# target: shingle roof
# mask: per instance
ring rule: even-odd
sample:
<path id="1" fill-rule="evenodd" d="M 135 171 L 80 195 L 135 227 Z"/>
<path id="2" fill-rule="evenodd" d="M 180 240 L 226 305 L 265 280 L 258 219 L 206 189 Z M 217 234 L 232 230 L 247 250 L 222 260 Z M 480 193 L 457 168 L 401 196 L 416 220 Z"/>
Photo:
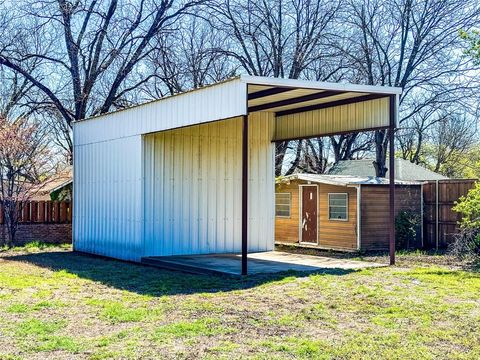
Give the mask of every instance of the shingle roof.
<path id="1" fill-rule="evenodd" d="M 395 159 L 395 178 L 398 180 L 411 181 L 440 180 L 449 178 L 429 170 L 421 166 L 414 164 L 407 160 L 401 159 Z M 372 159 L 365 159 L 363 160 L 347 160 L 341 161 L 331 167 L 327 174 L 331 175 L 345 175 L 369 177 L 375 176 L 375 170 Z M 388 170 L 386 176 L 388 179 Z"/>
<path id="2" fill-rule="evenodd" d="M 330 175 L 308 174 L 299 173 L 283 177 L 277 178 L 276 183 L 281 183 L 288 182 L 292 180 L 296 180 L 309 181 L 313 183 L 327 184 L 341 186 L 368 185 L 389 185 L 389 178 L 382 178 L 371 176 L 360 176 Z M 394 184 L 401 185 L 419 185 L 422 183 L 418 181 L 408 181 L 396 180 Z"/>

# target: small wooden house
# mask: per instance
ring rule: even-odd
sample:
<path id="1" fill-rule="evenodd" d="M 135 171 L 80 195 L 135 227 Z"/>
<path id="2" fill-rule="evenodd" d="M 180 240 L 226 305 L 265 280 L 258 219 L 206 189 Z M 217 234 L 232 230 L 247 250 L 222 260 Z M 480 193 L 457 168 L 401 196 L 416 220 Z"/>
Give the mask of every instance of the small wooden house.
<path id="1" fill-rule="evenodd" d="M 349 251 L 368 250 L 387 250 L 389 243 L 389 192 L 388 180 L 387 178 L 302 174 L 297 174 L 277 179 L 276 184 L 275 217 L 275 243 L 280 244 L 296 244 L 300 246 Z M 409 210 L 422 217 L 422 183 L 413 181 L 397 181 L 395 188 L 395 214 L 402 210 Z M 415 246 L 422 246 L 422 232 L 420 227 L 417 232 L 418 237 L 415 241 Z"/>

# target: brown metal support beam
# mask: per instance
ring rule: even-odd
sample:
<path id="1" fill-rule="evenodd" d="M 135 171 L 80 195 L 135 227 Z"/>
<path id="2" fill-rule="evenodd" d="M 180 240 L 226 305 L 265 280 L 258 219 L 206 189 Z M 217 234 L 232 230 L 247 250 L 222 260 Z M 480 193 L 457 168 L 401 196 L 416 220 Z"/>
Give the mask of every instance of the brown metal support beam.
<path id="1" fill-rule="evenodd" d="M 248 275 L 248 267 L 247 269 L 248 262 L 247 258 L 248 250 L 248 115 L 244 115 L 243 118 L 242 150 L 242 248 L 241 275 Z"/>
<path id="2" fill-rule="evenodd" d="M 281 100 L 269 103 L 253 106 L 249 108 L 249 112 L 260 111 L 285 106 L 296 104 L 304 102 L 326 98 L 345 93 L 345 91 L 333 91 L 329 90 L 327 91 L 323 91 L 315 93 L 293 98 Z"/>
<path id="3" fill-rule="evenodd" d="M 387 97 L 389 95 L 381 94 L 371 94 L 345 99 L 339 100 L 331 102 L 307 106 L 294 109 L 286 110 L 277 112 L 276 115 L 277 117 L 282 116 L 303 112 L 315 110 L 319 110 L 328 108 L 332 107 L 346 105 L 361 102 L 373 100 Z"/>
<path id="4" fill-rule="evenodd" d="M 388 130 L 389 142 L 389 245 L 390 265 L 395 265 L 395 149 L 394 138 L 396 122 L 396 95 L 391 95 L 389 99 L 389 111 L 390 125 Z"/>
<path id="5" fill-rule="evenodd" d="M 269 96 L 278 94 L 289 91 L 295 90 L 295 88 L 285 87 L 274 87 L 276 88 L 272 88 L 263 90 L 248 94 L 248 97 L 247 95 L 248 100 L 253 100 Z"/>
<path id="6" fill-rule="evenodd" d="M 388 130 L 390 126 L 380 126 L 378 127 L 364 128 L 357 130 L 351 130 L 336 132 L 323 133 L 319 134 L 304 136 L 299 136 L 286 138 L 276 139 L 272 140 L 271 142 L 275 143 L 281 141 L 289 141 L 310 139 L 315 138 L 328 137 L 338 135 L 355 134 L 379 130 Z"/>

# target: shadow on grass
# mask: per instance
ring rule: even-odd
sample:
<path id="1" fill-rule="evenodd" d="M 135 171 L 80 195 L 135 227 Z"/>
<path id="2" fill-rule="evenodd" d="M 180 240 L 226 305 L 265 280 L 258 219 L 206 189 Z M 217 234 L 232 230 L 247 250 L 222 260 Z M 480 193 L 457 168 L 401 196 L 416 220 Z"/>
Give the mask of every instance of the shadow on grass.
<path id="1" fill-rule="evenodd" d="M 0 256 L 3 260 L 25 262 L 56 271 L 65 271 L 81 278 L 92 280 L 114 288 L 138 293 L 144 295 L 156 296 L 180 294 L 205 293 L 225 292 L 250 288 L 294 277 L 304 277 L 311 274 L 334 275 L 345 275 L 355 270 L 329 269 L 318 271 L 301 272 L 291 271 L 280 273 L 251 275 L 244 278 L 237 278 L 226 276 L 213 276 L 189 274 L 181 272 L 160 269 L 135 263 L 127 262 L 70 251 L 48 251 L 24 254 Z"/>

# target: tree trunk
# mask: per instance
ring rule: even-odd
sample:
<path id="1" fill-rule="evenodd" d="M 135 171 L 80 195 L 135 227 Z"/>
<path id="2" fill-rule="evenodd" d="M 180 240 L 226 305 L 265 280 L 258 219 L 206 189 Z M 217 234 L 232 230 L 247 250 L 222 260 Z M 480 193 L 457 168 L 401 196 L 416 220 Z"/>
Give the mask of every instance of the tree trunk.
<path id="1" fill-rule="evenodd" d="M 386 158 L 388 146 L 388 135 L 387 130 L 376 130 L 375 133 L 375 143 L 376 157 L 374 162 L 374 166 L 376 173 L 376 177 L 385 177 L 388 169 L 386 166 Z"/>
<path id="2" fill-rule="evenodd" d="M 275 143 L 275 175 L 276 177 L 281 176 L 282 172 L 283 162 L 287 151 L 289 147 L 289 141 L 280 141 Z"/>
<path id="3" fill-rule="evenodd" d="M 17 227 L 18 219 L 17 215 L 18 209 L 15 201 L 9 200 L 4 201 L 4 225 L 7 231 L 7 235 L 5 239 L 5 246 L 8 248 L 12 248 L 15 242 L 15 238 Z"/>
<path id="4" fill-rule="evenodd" d="M 295 158 L 290 167 L 285 174 L 287 176 L 293 174 L 294 172 L 298 167 L 300 163 L 302 150 L 303 140 L 299 140 L 297 144 L 297 146 Z"/>

